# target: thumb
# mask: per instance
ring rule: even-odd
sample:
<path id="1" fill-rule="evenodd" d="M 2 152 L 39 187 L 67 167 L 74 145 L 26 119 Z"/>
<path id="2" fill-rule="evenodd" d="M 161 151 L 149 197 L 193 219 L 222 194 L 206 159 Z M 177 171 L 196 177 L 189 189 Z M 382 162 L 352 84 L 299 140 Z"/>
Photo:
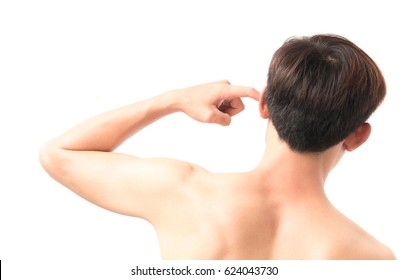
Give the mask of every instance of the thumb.
<path id="1" fill-rule="evenodd" d="M 231 121 L 231 116 L 225 113 L 221 112 L 218 108 L 214 106 L 212 109 L 212 115 L 211 120 L 210 122 L 219 124 L 220 125 L 226 126 L 230 125 Z"/>

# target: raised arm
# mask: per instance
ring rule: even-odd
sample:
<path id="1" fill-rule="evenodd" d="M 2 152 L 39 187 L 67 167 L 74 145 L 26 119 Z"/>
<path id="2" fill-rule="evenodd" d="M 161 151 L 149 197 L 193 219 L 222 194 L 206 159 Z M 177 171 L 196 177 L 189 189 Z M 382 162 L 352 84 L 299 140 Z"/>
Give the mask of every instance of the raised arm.
<path id="1" fill-rule="evenodd" d="M 44 145 L 40 152 L 40 161 L 47 172 L 56 180 L 87 200 L 109 210 L 123 214 L 145 218 L 149 220 L 153 219 L 159 205 L 166 205 L 159 202 L 177 199 L 178 192 L 169 190 L 180 187 L 193 177 L 196 172 L 206 172 L 195 165 L 174 160 L 166 159 L 140 159 L 133 156 L 115 153 L 112 151 L 131 136 L 148 125 L 169 114 L 177 112 L 183 112 L 198 121 L 227 125 L 231 122 L 231 117 L 244 109 L 241 97 L 248 97 L 258 99 L 259 93 L 252 88 L 229 85 L 226 81 L 221 81 L 177 90 L 173 90 L 153 98 L 98 115 L 78 125 L 67 132 Z"/>

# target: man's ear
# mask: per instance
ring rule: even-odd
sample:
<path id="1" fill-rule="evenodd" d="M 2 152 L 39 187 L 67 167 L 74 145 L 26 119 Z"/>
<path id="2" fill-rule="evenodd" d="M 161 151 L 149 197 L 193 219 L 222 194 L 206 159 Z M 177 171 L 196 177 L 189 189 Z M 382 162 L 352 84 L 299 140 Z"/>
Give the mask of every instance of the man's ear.
<path id="1" fill-rule="evenodd" d="M 262 92 L 260 96 L 259 102 L 259 106 L 260 116 L 265 119 L 268 119 L 269 117 L 268 109 L 267 105 L 265 101 L 266 87 L 265 87 Z"/>
<path id="2" fill-rule="evenodd" d="M 361 125 L 353 132 L 347 137 L 345 139 L 343 142 L 343 147 L 348 151 L 352 151 L 359 147 L 361 145 L 369 138 L 371 131 L 371 125 L 368 123 L 364 123 Z"/>

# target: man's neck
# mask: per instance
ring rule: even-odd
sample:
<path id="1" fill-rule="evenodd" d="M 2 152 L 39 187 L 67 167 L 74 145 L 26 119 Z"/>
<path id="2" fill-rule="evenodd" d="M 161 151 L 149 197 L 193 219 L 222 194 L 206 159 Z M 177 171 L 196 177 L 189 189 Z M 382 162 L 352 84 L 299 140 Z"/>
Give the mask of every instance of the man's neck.
<path id="1" fill-rule="evenodd" d="M 281 200 L 287 203 L 291 200 L 294 202 L 302 201 L 306 197 L 308 199 L 327 200 L 324 190 L 324 183 L 330 171 L 337 163 L 343 155 L 343 150 L 339 144 L 321 153 L 301 153 L 291 150 L 285 142 L 280 140 L 276 131 L 272 124 L 270 123 L 267 130 L 266 149 L 262 160 L 255 171 L 262 179 L 262 185 L 267 191 L 275 196 L 277 200 Z"/>

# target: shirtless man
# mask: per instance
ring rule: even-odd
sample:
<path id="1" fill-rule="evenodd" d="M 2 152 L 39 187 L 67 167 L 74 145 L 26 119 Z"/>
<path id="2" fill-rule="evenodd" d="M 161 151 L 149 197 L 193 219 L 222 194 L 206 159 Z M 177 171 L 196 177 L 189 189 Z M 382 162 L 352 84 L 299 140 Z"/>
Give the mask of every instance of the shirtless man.
<path id="1" fill-rule="evenodd" d="M 292 38 L 276 51 L 270 64 L 268 82 L 264 91 L 260 93 L 253 88 L 231 85 L 226 81 L 222 81 L 169 91 L 161 95 L 102 114 L 84 122 L 43 146 L 40 153 L 40 160 L 47 172 L 56 180 L 89 201 L 111 211 L 148 220 L 154 227 L 157 233 L 163 258 L 168 259 L 395 259 L 393 252 L 343 215 L 331 205 L 324 192 L 324 181 L 346 151 L 353 151 L 368 139 L 371 128 L 366 120 L 382 101 L 385 95 L 385 82 L 375 63 L 359 48 L 344 38 L 331 35 L 318 35 L 312 37 Z M 196 165 L 176 160 L 159 158 L 145 159 L 113 152 L 115 148 L 135 133 L 163 117 L 176 112 L 182 112 L 199 122 L 229 125 L 232 117 L 245 109 L 242 100 L 246 97 L 258 100 L 261 117 L 269 119 L 264 157 L 255 169 L 244 173 L 214 174 Z"/>

